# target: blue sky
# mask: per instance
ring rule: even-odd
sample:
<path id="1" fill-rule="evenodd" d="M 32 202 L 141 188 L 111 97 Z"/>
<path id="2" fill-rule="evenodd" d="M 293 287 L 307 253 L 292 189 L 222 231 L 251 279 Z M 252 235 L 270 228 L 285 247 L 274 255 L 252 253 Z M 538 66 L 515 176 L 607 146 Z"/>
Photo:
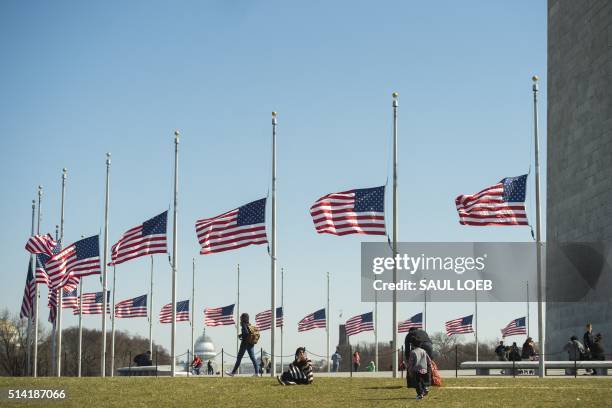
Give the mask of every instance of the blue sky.
<path id="1" fill-rule="evenodd" d="M 52 231 L 59 222 L 61 169 L 68 168 L 65 229 L 66 243 L 103 229 L 105 152 L 112 152 L 109 242 L 114 243 L 125 230 L 168 208 L 172 200 L 173 130 L 181 130 L 179 205 L 179 301 L 191 295 L 191 259 L 196 257 L 196 334 L 203 329 L 202 309 L 206 306 L 223 306 L 235 302 L 237 263 L 241 266 L 241 309 L 253 315 L 270 307 L 269 258 L 264 246 L 200 257 L 194 229 L 195 219 L 210 217 L 267 195 L 270 184 L 271 135 L 270 111 L 278 110 L 278 266 L 285 268 L 285 352 L 303 344 L 316 353 L 325 353 L 323 329 L 297 335 L 297 321 L 325 305 L 325 272 L 332 273 L 332 345 L 336 343 L 338 322 L 373 309 L 373 304 L 360 302 L 359 249 L 364 236 L 333 237 L 316 234 L 307 209 L 317 198 L 329 192 L 384 184 L 391 175 L 391 92 L 399 91 L 399 235 L 403 241 L 530 241 L 529 228 L 470 228 L 459 226 L 453 200 L 458 194 L 475 192 L 506 177 L 527 173 L 533 157 L 531 76 L 536 72 L 542 79 L 541 101 L 546 101 L 546 1 L 317 2 L 243 1 L 169 2 L 3 2 L 0 6 L 0 48 L 4 56 L 0 69 L 0 165 L 4 195 L 0 210 L 6 216 L 0 232 L 2 255 L 0 306 L 19 311 L 28 256 L 23 247 L 30 230 L 30 204 L 40 183 L 44 187 L 42 231 Z M 148 258 L 117 266 L 117 301 L 148 292 Z M 494 339 L 509 320 L 524 315 L 525 304 L 502 304 L 480 309 L 480 339 Z M 473 312 L 471 304 L 436 304 L 428 312 L 429 331 L 442 331 L 444 321 Z M 155 310 L 170 301 L 170 269 L 164 256 L 157 256 L 155 274 Z M 234 328 L 226 327 L 207 330 L 218 347 L 234 348 Z M 379 306 L 379 340 L 391 338 L 391 305 Z M 145 319 L 124 319 L 116 327 L 146 336 L 149 328 Z M 169 348 L 169 325 L 154 324 L 155 340 Z M 189 325 L 178 323 L 178 351 L 189 348 Z M 403 303 L 399 309 L 402 320 L 422 310 L 420 303 Z M 540 105 L 543 164 L 545 170 L 545 103 Z M 85 291 L 100 291 L 99 279 L 91 276 L 84 281 Z M 528 206 L 530 219 L 534 219 L 533 178 L 529 180 Z M 41 312 L 46 329 L 46 289 L 42 289 Z M 85 317 L 86 327 L 101 327 L 99 317 Z M 373 341 L 372 333 L 357 335 L 353 341 Z M 269 337 L 265 332 L 260 343 L 269 349 Z M 69 315 L 63 325 L 75 325 L 77 320 Z"/>

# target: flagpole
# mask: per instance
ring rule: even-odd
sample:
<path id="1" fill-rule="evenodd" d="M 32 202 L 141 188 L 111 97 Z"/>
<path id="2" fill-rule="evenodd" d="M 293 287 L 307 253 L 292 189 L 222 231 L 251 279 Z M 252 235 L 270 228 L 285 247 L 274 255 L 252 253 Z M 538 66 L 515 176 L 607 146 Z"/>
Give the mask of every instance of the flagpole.
<path id="1" fill-rule="evenodd" d="M 530 282 L 526 281 L 526 300 L 527 312 L 526 319 L 527 333 L 527 337 L 529 337 L 530 333 L 530 319 L 529 315 L 530 311 L 529 298 L 529 283 Z"/>
<path id="2" fill-rule="evenodd" d="M 177 129 L 174 133 L 175 139 L 175 150 L 174 183 L 174 196 L 173 219 L 173 243 L 172 266 L 172 315 L 171 338 L 171 376 L 176 377 L 175 366 L 176 352 L 175 348 L 176 342 L 176 302 L 177 268 L 177 214 L 178 192 L 178 156 L 179 136 L 179 132 Z"/>
<path id="3" fill-rule="evenodd" d="M 539 76 L 533 75 L 532 80 L 534 125 L 535 177 L 536 215 L 536 239 L 537 261 L 537 285 L 538 307 L 538 340 L 540 352 L 539 365 L 539 378 L 545 378 L 545 330 L 542 275 L 541 221 L 540 196 L 540 177 L 539 154 L 538 116 L 537 101 L 537 97 L 539 89 L 538 84 Z"/>
<path id="4" fill-rule="evenodd" d="M 149 311 L 149 351 L 153 357 L 153 347 L 152 334 L 153 316 L 152 311 L 153 313 L 153 281 L 154 261 L 153 256 L 151 256 L 151 260 L 150 281 L 150 288 Z"/>
<path id="5" fill-rule="evenodd" d="M 277 116 L 277 112 L 272 112 L 272 212 L 271 253 L 271 376 L 276 377 L 275 343 L 276 325 L 276 136 Z"/>
<path id="6" fill-rule="evenodd" d="M 424 291 L 424 302 L 423 321 L 423 330 L 426 331 L 427 331 L 427 291 Z"/>
<path id="7" fill-rule="evenodd" d="M 393 99 L 393 258 L 396 259 L 397 251 L 398 227 L 398 202 L 397 191 L 398 185 L 397 162 L 398 157 L 397 140 L 397 116 L 398 100 L 399 94 L 395 91 L 392 95 Z M 397 350 L 398 346 L 397 339 L 398 338 L 397 333 L 398 313 L 397 306 L 397 295 L 396 291 L 393 291 L 392 324 L 392 339 L 393 343 L 392 364 L 393 378 L 398 378 L 398 355 Z M 393 282 L 397 283 L 397 265 L 394 261 L 393 276 Z"/>
<path id="8" fill-rule="evenodd" d="M 284 316 L 285 312 L 284 305 L 284 268 L 281 267 L 281 308 Z M 280 330 L 281 336 L 280 360 L 280 371 L 283 372 L 283 337 L 284 319 Z"/>
<path id="9" fill-rule="evenodd" d="M 82 317 L 82 277 L 79 281 L 79 318 L 78 341 L 78 377 L 81 377 L 82 371 L 82 337 L 83 332 Z"/>
<path id="10" fill-rule="evenodd" d="M 116 275 L 116 268 L 113 264 L 113 282 L 112 293 L 111 324 L 111 330 L 112 334 L 111 343 L 111 367 L 110 376 L 113 377 L 114 375 L 115 350 L 115 307 Z"/>
<path id="11" fill-rule="evenodd" d="M 330 369 L 330 289 L 329 291 L 330 285 L 330 275 L 327 271 L 327 294 L 326 327 L 326 339 L 327 361 L 327 368 L 328 374 L 331 370 Z"/>
<path id="12" fill-rule="evenodd" d="M 103 287 L 102 294 L 103 300 L 102 323 L 102 339 L 101 362 L 101 378 L 106 376 L 105 368 L 106 358 L 106 313 L 108 305 L 107 298 L 107 264 L 108 242 L 108 221 L 109 199 L 109 179 L 110 175 L 111 153 L 106 153 L 106 178 L 105 201 L 105 210 L 104 233 L 103 250 L 102 283 Z"/>
<path id="13" fill-rule="evenodd" d="M 377 290 L 373 293 L 375 294 L 374 317 L 374 334 L 375 340 L 374 338 L 375 348 L 375 366 L 377 371 L 379 370 L 378 359 L 379 355 L 378 338 L 378 311 Z"/>
<path id="14" fill-rule="evenodd" d="M 37 377 L 38 347 L 38 329 L 39 295 L 38 284 L 35 279 L 34 313 L 34 325 L 33 329 L 34 333 L 33 343 L 34 341 L 33 364 L 33 377 Z M 41 204 L 43 192 L 43 187 L 39 185 L 38 188 L 38 212 L 37 233 L 39 236 L 41 227 Z"/>
<path id="15" fill-rule="evenodd" d="M 27 350 L 26 375 L 29 375 L 31 371 L 32 337 L 32 336 L 33 305 L 30 306 L 30 312 L 28 317 L 27 338 Z M 36 201 L 32 199 L 32 206 L 31 229 L 31 236 L 35 235 L 34 234 L 35 224 L 35 217 Z M 36 286 L 36 281 L 35 270 L 36 268 L 35 263 L 34 254 L 30 254 L 30 267 L 34 281 L 34 286 Z"/>
<path id="16" fill-rule="evenodd" d="M 195 319 L 194 321 L 196 307 L 195 309 L 195 258 L 192 258 L 192 302 L 191 309 L 192 307 L 191 320 L 191 346 L 192 358 L 195 358 L 194 341 L 194 331 Z M 188 358 L 189 361 L 189 355 Z M 189 376 L 189 370 L 188 373 Z"/>
<path id="17" fill-rule="evenodd" d="M 57 354 L 56 358 L 57 376 L 61 377 L 61 362 L 62 340 L 62 330 L 63 288 L 59 288 L 57 293 L 59 293 L 57 305 Z M 63 248 L 64 236 L 64 223 L 65 193 L 67 174 L 67 169 L 63 167 L 62 174 L 61 206 L 60 227 L 59 244 L 61 249 Z"/>
<path id="18" fill-rule="evenodd" d="M 237 268 L 237 293 L 236 316 L 236 355 L 238 354 L 239 348 L 239 339 L 238 335 L 240 334 L 240 266 L 238 263 Z M 222 370 L 223 372 L 223 368 L 222 366 Z"/>
<path id="19" fill-rule="evenodd" d="M 479 360 L 478 345 L 478 318 L 477 297 L 477 292 L 475 288 L 474 292 L 475 312 L 474 318 L 475 328 L 475 344 L 476 348 L 475 353 L 476 361 L 478 362 Z"/>
<path id="20" fill-rule="evenodd" d="M 59 295 L 61 294 L 60 289 L 54 289 L 55 299 L 55 304 L 53 307 L 55 313 L 54 320 L 50 323 L 52 323 L 51 341 L 51 374 L 54 375 L 57 371 L 57 363 L 56 359 L 57 349 L 57 324 Z M 57 224 L 55 227 L 55 241 L 58 242 L 59 240 L 59 227 Z M 52 291 L 48 287 L 49 292 Z M 49 312 L 51 313 L 51 309 Z"/>

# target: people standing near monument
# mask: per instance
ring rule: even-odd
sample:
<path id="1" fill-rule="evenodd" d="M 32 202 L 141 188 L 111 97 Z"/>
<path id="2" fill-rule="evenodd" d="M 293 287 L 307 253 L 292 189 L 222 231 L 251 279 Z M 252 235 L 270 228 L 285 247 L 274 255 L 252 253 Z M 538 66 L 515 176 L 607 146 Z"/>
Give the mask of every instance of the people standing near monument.
<path id="1" fill-rule="evenodd" d="M 335 373 L 338 372 L 339 366 L 342 359 L 341 355 L 339 351 L 339 349 L 337 346 L 335 353 L 331 356 L 332 364 L 331 371 Z"/>
<path id="2" fill-rule="evenodd" d="M 358 351 L 355 351 L 352 356 L 353 370 L 355 372 L 357 372 L 360 366 L 360 355 Z"/>
<path id="3" fill-rule="evenodd" d="M 579 342 L 577 336 L 573 335 L 568 342 L 564 347 L 563 350 L 567 352 L 569 361 L 580 361 L 585 352 L 585 349 L 581 342 Z M 565 369 L 566 375 L 575 375 L 577 371 L 572 368 L 570 369 Z"/>
<path id="4" fill-rule="evenodd" d="M 591 358 L 591 351 L 594 341 L 593 335 L 592 332 L 592 324 L 587 322 L 586 327 L 586 331 L 583 336 L 583 344 L 586 351 L 585 352 L 584 360 L 590 360 Z M 586 370 L 587 373 L 592 374 L 593 370 L 589 368 L 589 369 Z"/>
<path id="5" fill-rule="evenodd" d="M 214 373 L 213 365 L 211 360 L 209 360 L 207 364 L 207 374 L 209 375 L 213 375 Z"/>
<path id="6" fill-rule="evenodd" d="M 591 348 L 591 360 L 597 361 L 601 361 L 605 360 L 605 351 L 603 341 L 603 337 L 601 333 L 598 333 L 594 338 L 593 344 Z M 593 375 L 597 375 L 597 371 L 595 368 L 593 371 Z"/>
<path id="7" fill-rule="evenodd" d="M 522 347 L 521 354 L 522 359 L 527 360 L 534 360 L 536 355 L 535 347 L 535 343 L 531 337 L 528 337 L 524 343 Z"/>
<path id="8" fill-rule="evenodd" d="M 249 315 L 246 313 L 242 313 L 240 317 L 241 332 L 238 337 L 241 341 L 238 353 L 234 367 L 231 371 L 226 371 L 226 374 L 231 377 L 235 375 L 240 365 L 245 352 L 247 352 L 253 364 L 254 370 L 254 376 L 259 376 L 260 369 L 257 361 L 255 357 L 254 347 L 257 343 L 260 337 L 258 328 L 250 324 L 249 319 Z"/>

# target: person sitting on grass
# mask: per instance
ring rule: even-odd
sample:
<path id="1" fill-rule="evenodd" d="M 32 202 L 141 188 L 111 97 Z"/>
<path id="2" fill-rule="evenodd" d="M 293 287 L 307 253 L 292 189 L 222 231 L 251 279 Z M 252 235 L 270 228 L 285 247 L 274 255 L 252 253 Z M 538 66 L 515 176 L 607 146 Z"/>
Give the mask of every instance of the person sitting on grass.
<path id="1" fill-rule="evenodd" d="M 194 374 L 196 375 L 200 375 L 200 370 L 202 369 L 203 363 L 201 359 L 198 355 L 195 355 L 195 356 L 191 364 L 193 371 Z"/>
<path id="2" fill-rule="evenodd" d="M 276 378 L 281 385 L 292 385 L 301 384 L 305 385 L 313 383 L 313 370 L 311 361 L 307 356 L 305 347 L 299 347 L 295 353 L 295 359 L 289 366 L 287 371 L 283 372 L 284 373 Z"/>
<path id="3" fill-rule="evenodd" d="M 430 382 L 429 377 L 432 371 L 432 365 L 431 360 L 428 354 L 421 346 L 421 342 L 415 340 L 412 344 L 412 349 L 410 352 L 407 367 L 407 375 L 408 387 L 415 387 L 417 395 L 415 399 L 420 400 L 429 393 L 426 385 Z"/>

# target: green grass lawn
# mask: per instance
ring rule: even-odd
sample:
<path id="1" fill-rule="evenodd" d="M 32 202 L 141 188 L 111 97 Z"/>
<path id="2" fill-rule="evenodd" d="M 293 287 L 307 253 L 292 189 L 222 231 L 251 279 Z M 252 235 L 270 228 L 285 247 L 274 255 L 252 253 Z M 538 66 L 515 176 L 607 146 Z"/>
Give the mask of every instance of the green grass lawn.
<path id="1" fill-rule="evenodd" d="M 476 407 L 491 406 L 500 407 L 599 407 L 612 406 L 612 378 L 553 378 L 541 380 L 536 378 L 472 378 L 445 379 L 444 387 L 434 387 L 426 399 L 419 401 L 414 400 L 415 394 L 414 389 L 407 389 L 402 380 L 386 378 L 317 378 L 311 386 L 280 387 L 274 378 L 148 378 L 144 377 L 86 378 L 79 379 L 75 378 L 5 378 L 0 378 L 0 407 L 44 406 L 59 407 L 166 407 L 170 406 L 191 407 L 315 407 L 403 407 L 407 406 Z M 15 402 L 9 404 L 6 398 L 8 388 L 18 388 L 65 389 L 68 400 L 61 402 L 40 401 L 36 403 Z"/>

